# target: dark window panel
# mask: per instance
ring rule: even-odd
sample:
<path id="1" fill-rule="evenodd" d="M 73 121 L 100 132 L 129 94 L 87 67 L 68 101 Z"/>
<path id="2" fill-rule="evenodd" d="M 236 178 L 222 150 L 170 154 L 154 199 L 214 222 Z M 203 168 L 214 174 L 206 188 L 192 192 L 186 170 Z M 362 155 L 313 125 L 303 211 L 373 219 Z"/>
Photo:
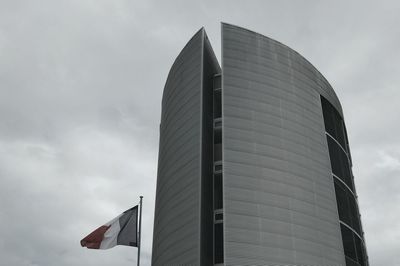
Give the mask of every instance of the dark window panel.
<path id="1" fill-rule="evenodd" d="M 223 208 L 223 204 L 222 179 L 222 174 L 217 174 L 215 175 L 214 176 L 214 209 L 216 210 L 221 209 Z"/>
<path id="2" fill-rule="evenodd" d="M 361 266 L 365 266 L 365 257 L 364 253 L 363 244 L 361 240 L 356 235 L 355 237 L 355 243 L 356 251 L 358 259 L 358 262 Z"/>
<path id="3" fill-rule="evenodd" d="M 359 264 L 353 260 L 348 257 L 346 257 L 346 266 L 360 266 L 360 264 Z"/>
<path id="4" fill-rule="evenodd" d="M 347 186 L 353 191 L 354 191 L 353 181 L 352 180 L 350 167 L 348 158 L 347 158 L 346 154 L 334 140 L 328 136 L 327 135 L 327 140 L 330 158 L 332 170 L 333 173 L 346 183 Z"/>
<path id="5" fill-rule="evenodd" d="M 349 225 L 351 224 L 351 219 L 349 209 L 348 197 L 346 191 L 346 189 L 339 181 L 335 179 L 334 181 L 335 185 L 335 189 L 337 204 L 339 216 L 339 219 L 343 222 Z"/>
<path id="6" fill-rule="evenodd" d="M 222 144 L 214 144 L 214 161 L 221 161 L 222 159 Z"/>
<path id="7" fill-rule="evenodd" d="M 214 89 L 222 88 L 221 87 L 221 75 L 215 75 L 213 79 L 213 85 Z"/>
<path id="8" fill-rule="evenodd" d="M 219 223 L 214 225 L 214 262 L 215 264 L 224 262 L 223 245 L 223 224 L 221 223 Z"/>
<path id="9" fill-rule="evenodd" d="M 222 142 L 222 130 L 216 129 L 214 131 L 214 144 L 221 144 Z"/>
<path id="10" fill-rule="evenodd" d="M 222 115 L 222 103 L 221 94 L 221 90 L 215 90 L 214 93 L 214 118 L 220 118 Z"/>
<path id="11" fill-rule="evenodd" d="M 353 233 L 352 231 L 343 225 L 341 223 L 341 229 L 343 244 L 345 256 L 349 257 L 351 259 L 356 262 L 357 262 L 357 258 L 354 240 Z"/>
<path id="12" fill-rule="evenodd" d="M 326 133 L 327 132 L 332 135 L 333 134 L 334 136 L 335 128 L 335 124 L 333 120 L 334 119 L 332 113 L 333 113 L 333 109 L 331 105 L 325 98 L 321 96 L 321 101 L 323 114 L 325 126 Z"/>
<path id="13" fill-rule="evenodd" d="M 341 182 L 334 178 L 335 191 L 336 197 L 339 216 L 340 221 L 344 222 L 351 227 L 360 235 L 362 235 L 361 230 L 359 213 L 356 201 L 353 195 Z"/>
<path id="14" fill-rule="evenodd" d="M 331 103 L 323 97 L 321 95 L 321 100 L 323 115 L 324 116 L 325 130 L 332 136 L 341 144 L 344 149 L 347 149 L 347 147 L 345 139 L 345 135 L 343 119 L 339 113 Z"/>

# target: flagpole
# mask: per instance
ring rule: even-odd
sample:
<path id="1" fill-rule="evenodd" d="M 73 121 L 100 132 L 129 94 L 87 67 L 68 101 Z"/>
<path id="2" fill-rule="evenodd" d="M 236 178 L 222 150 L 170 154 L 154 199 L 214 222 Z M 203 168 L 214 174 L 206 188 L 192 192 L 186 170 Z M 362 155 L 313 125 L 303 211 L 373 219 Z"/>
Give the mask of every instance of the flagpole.
<path id="1" fill-rule="evenodd" d="M 139 202 L 140 206 L 139 226 L 138 243 L 138 247 L 137 262 L 137 266 L 141 265 L 140 264 L 140 257 L 141 241 L 141 230 L 142 214 L 142 202 L 143 196 L 140 196 L 140 204 Z"/>

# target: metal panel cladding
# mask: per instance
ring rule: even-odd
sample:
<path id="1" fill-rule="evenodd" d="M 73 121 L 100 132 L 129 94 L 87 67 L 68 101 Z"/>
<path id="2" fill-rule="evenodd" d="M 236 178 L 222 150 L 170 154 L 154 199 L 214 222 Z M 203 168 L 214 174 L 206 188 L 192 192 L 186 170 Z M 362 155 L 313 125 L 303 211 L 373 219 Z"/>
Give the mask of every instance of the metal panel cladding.
<path id="1" fill-rule="evenodd" d="M 201 86 L 203 29 L 194 35 L 181 52 L 175 61 L 169 73 L 163 94 L 160 133 L 159 155 L 155 213 L 153 242 L 152 265 L 194 265 L 198 264 L 200 249 L 199 243 L 200 235 L 200 196 L 199 192 L 200 182 L 201 154 L 200 150 L 201 122 Z"/>
<path id="2" fill-rule="evenodd" d="M 201 176 L 212 178 L 212 163 L 209 158 L 213 158 L 208 153 L 212 154 L 212 121 L 204 115 L 204 111 L 212 115 L 212 78 L 215 72 L 220 72 L 220 68 L 205 33 L 204 29 L 200 29 L 190 40 L 178 56 L 170 70 L 164 90 L 162 102 L 158 169 L 153 240 L 152 265 L 200 265 L 212 260 L 212 250 L 206 246 L 208 240 L 212 245 L 212 231 L 206 232 L 208 227 L 212 227 L 212 204 L 209 211 L 205 210 L 205 206 L 211 204 L 213 199 L 201 196 L 209 193 L 202 187 L 211 182 Z M 211 217 L 209 222 L 202 222 L 207 217 Z"/>
<path id="3" fill-rule="evenodd" d="M 264 36 L 232 25 L 222 24 L 223 154 L 225 265 L 316 265 L 320 266 L 345 265 L 344 255 L 329 156 L 325 134 L 320 95 L 328 99 L 341 114 L 340 104 L 333 90 L 321 74 L 305 59 L 295 51 L 280 43 Z"/>

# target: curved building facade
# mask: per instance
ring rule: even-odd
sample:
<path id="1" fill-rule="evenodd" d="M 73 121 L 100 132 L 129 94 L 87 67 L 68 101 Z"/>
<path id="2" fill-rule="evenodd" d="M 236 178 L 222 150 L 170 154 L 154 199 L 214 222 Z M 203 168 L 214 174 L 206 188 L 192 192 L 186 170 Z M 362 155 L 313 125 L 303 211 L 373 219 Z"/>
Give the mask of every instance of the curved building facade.
<path id="1" fill-rule="evenodd" d="M 272 39 L 245 29 L 222 23 L 222 69 L 218 64 L 203 28 L 195 34 L 179 55 L 171 69 L 164 90 L 160 131 L 160 144 L 155 213 L 152 265 L 252 265 L 367 266 L 368 262 L 351 167 L 352 163 L 341 105 L 333 89 L 316 68 L 294 50 Z"/>

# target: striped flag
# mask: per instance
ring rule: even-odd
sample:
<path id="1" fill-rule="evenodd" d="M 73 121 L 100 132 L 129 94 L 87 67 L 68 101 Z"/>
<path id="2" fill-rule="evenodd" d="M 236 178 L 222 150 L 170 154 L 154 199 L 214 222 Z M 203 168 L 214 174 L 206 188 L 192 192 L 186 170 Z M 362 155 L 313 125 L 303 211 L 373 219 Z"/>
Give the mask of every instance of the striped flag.
<path id="1" fill-rule="evenodd" d="M 88 235 L 80 241 L 82 247 L 86 247 L 90 249 L 108 249 L 113 247 L 117 245 L 124 245 L 129 246 L 138 247 L 138 232 L 137 228 L 138 220 L 138 205 L 124 212 L 109 222 L 101 226 Z"/>

